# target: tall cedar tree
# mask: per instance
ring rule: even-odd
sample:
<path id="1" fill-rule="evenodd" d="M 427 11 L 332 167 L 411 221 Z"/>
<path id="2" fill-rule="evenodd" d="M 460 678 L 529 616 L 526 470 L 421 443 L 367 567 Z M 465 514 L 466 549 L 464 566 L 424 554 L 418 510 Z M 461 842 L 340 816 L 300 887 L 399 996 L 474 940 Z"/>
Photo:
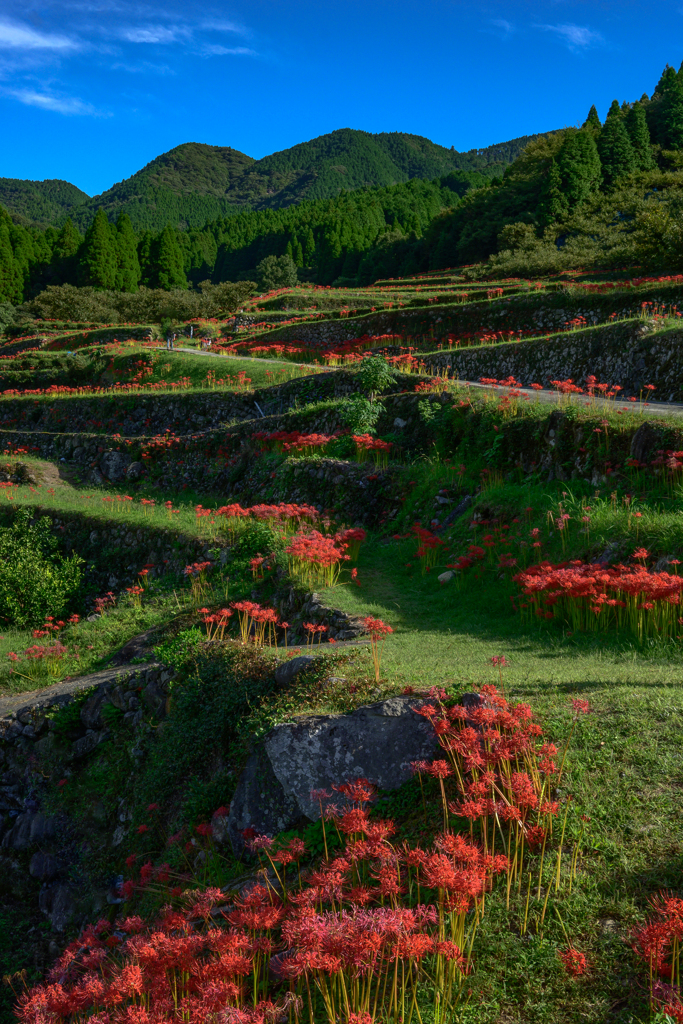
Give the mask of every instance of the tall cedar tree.
<path id="1" fill-rule="evenodd" d="M 116 284 L 117 258 L 115 235 L 102 208 L 100 208 L 86 234 L 84 243 L 80 255 L 80 284 L 99 288 L 113 290 Z"/>
<path id="2" fill-rule="evenodd" d="M 583 128 L 587 128 L 593 131 L 597 135 L 600 131 L 602 127 L 598 113 L 595 105 L 592 105 L 587 116 L 586 120 L 583 125 Z"/>
<path id="3" fill-rule="evenodd" d="M 182 250 L 177 239 L 177 233 L 167 225 L 161 233 L 155 246 L 156 250 L 156 270 L 157 286 L 164 289 L 169 290 L 176 288 L 188 288 L 188 283 L 184 269 Z"/>
<path id="4" fill-rule="evenodd" d="M 644 171 L 651 170 L 656 166 L 652 153 L 650 136 L 645 111 L 642 102 L 636 102 L 629 110 L 625 118 L 625 125 L 633 148 L 637 170 Z"/>
<path id="5" fill-rule="evenodd" d="M 569 211 L 568 200 L 562 189 L 562 176 L 557 161 L 553 158 L 551 162 L 550 169 L 546 179 L 539 204 L 538 213 L 541 223 L 547 225 L 562 219 Z"/>
<path id="6" fill-rule="evenodd" d="M 562 191 L 567 201 L 570 210 L 583 202 L 599 189 L 602 177 L 601 164 L 596 143 L 590 128 L 568 133 L 558 154 L 557 163 L 562 181 Z"/>
<path id="7" fill-rule="evenodd" d="M 22 296 L 22 277 L 16 265 L 10 235 L 12 224 L 11 218 L 4 209 L 0 207 L 0 301 L 21 302 Z"/>
<path id="8" fill-rule="evenodd" d="M 135 292 L 139 285 L 141 274 L 137 251 L 137 240 L 131 221 L 127 214 L 120 214 L 116 224 L 116 241 L 117 257 L 116 290 L 127 292 Z"/>
<path id="9" fill-rule="evenodd" d="M 78 267 L 78 252 L 84 240 L 80 233 L 72 223 L 71 218 L 67 218 L 56 239 L 51 258 L 51 267 L 55 278 L 58 283 L 68 283 L 76 280 Z"/>
<path id="10" fill-rule="evenodd" d="M 677 77 L 675 69 L 667 64 L 652 96 L 652 100 L 646 105 L 646 115 L 651 138 L 653 142 L 667 148 L 668 144 L 665 125 L 665 108 L 667 104 L 667 96 L 671 88 L 676 85 Z"/>
<path id="11" fill-rule="evenodd" d="M 598 141 L 598 150 L 601 160 L 605 187 L 612 188 L 619 179 L 634 172 L 636 168 L 636 156 L 624 122 L 624 118 L 618 100 L 613 100 Z"/>
<path id="12" fill-rule="evenodd" d="M 678 149 L 683 148 L 683 64 L 677 74 L 668 75 L 662 105 L 663 137 L 662 141 L 665 146 L 671 149 Z M 667 70 L 673 72 L 673 68 Z"/>

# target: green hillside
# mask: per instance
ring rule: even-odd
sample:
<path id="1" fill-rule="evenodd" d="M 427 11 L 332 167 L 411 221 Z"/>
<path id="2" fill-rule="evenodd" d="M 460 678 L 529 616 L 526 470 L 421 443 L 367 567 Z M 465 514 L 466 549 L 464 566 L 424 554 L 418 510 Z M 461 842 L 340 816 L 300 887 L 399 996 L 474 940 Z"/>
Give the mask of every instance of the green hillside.
<path id="1" fill-rule="evenodd" d="M 205 223 L 246 208 L 275 209 L 310 200 L 333 198 L 344 191 L 398 184 L 415 178 L 432 179 L 455 173 L 477 171 L 489 178 L 499 175 L 535 136 L 527 136 L 483 149 L 463 153 L 434 144 L 424 137 L 396 132 L 373 134 L 345 128 L 257 160 L 234 149 L 197 143 L 185 143 L 160 156 L 128 178 L 92 199 L 66 182 L 17 182 L 10 179 L 0 179 L 0 203 L 12 214 L 33 223 L 60 225 L 69 214 L 76 227 L 85 231 L 101 206 L 112 223 L 122 213 L 128 214 L 135 229 L 157 231 L 168 225 L 182 229 L 202 227 Z M 46 186 L 63 186 L 62 192 Z"/>
<path id="2" fill-rule="evenodd" d="M 90 200 L 72 218 L 77 227 L 85 231 L 98 209 L 102 207 L 112 222 L 123 212 L 127 213 L 136 229 L 158 229 L 170 224 L 183 227 L 198 226 L 227 213 L 235 206 L 235 201 L 229 198 L 244 173 L 254 162 L 252 158 L 232 148 L 213 146 L 197 143 L 185 143 L 158 157 L 133 175 Z"/>
<path id="3" fill-rule="evenodd" d="M 37 181 L 7 178 L 0 178 L 0 203 L 18 218 L 34 224 L 45 225 L 61 222 L 78 206 L 91 198 L 87 194 L 68 182 L 60 179 L 49 179 L 42 181 Z"/>

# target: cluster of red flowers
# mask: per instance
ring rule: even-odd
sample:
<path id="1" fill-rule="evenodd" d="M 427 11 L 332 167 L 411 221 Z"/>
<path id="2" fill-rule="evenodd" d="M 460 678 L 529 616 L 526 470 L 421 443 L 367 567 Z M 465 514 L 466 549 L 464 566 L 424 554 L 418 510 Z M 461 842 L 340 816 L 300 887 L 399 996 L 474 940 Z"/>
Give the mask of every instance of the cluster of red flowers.
<path id="1" fill-rule="evenodd" d="M 243 508 L 238 502 L 218 508 L 215 513 L 215 517 L 222 517 L 233 540 L 240 523 L 245 524 L 250 517 L 257 520 L 270 523 L 273 527 L 277 527 L 286 534 L 305 523 L 314 524 L 319 518 L 319 512 L 314 506 L 306 504 L 286 503 L 275 504 L 260 503 L 254 506 Z"/>
<path id="2" fill-rule="evenodd" d="M 263 607 L 256 602 L 245 600 L 231 603 L 231 608 L 238 613 L 239 625 L 242 642 L 246 644 L 253 636 L 254 643 L 258 646 L 263 646 L 266 641 L 266 632 L 269 645 L 272 641 L 277 647 L 277 636 L 276 627 L 279 626 L 286 631 L 288 624 L 280 621 L 277 611 L 272 608 Z M 227 615 L 233 614 L 228 610 Z"/>
<path id="3" fill-rule="evenodd" d="M 253 434 L 253 438 L 264 443 L 273 443 L 275 449 L 285 453 L 296 452 L 306 454 L 310 454 L 316 450 L 323 448 L 339 435 L 337 434 L 326 435 L 317 433 L 303 434 L 298 431 L 276 431 L 269 433 L 261 431 Z"/>
<path id="4" fill-rule="evenodd" d="M 634 929 L 631 940 L 634 952 L 648 966 L 651 1007 L 677 1022 L 683 1022 L 683 1002 L 681 998 L 680 978 L 681 942 L 683 938 L 683 899 L 665 891 L 651 899 L 652 917 L 643 925 Z"/>
<path id="5" fill-rule="evenodd" d="M 208 640 L 216 639 L 223 640 L 225 629 L 228 624 L 230 618 L 233 614 L 233 610 L 224 608 L 218 611 L 213 613 L 207 608 L 202 608 L 198 610 L 202 617 L 202 621 L 205 627 Z"/>
<path id="6" fill-rule="evenodd" d="M 346 553 L 348 545 L 341 539 L 341 535 L 326 536 L 315 529 L 305 533 L 301 532 L 294 535 L 284 552 L 290 556 L 290 570 L 293 575 L 314 586 L 318 584 L 332 586 L 337 581 L 342 562 L 350 560 L 350 556 Z"/>
<path id="7" fill-rule="evenodd" d="M 509 869 L 506 856 L 486 854 L 462 835 L 438 834 L 433 850 L 392 846 L 393 822 L 372 818 L 365 805 L 374 793 L 366 779 L 336 787 L 343 806 L 327 805 L 325 815 L 346 838 L 346 849 L 308 874 L 305 885 L 287 886 L 287 866 L 302 859 L 306 848 L 300 839 L 278 846 L 265 836 L 253 835 L 249 847 L 264 857 L 279 880 L 281 891 L 256 883 L 238 895 L 227 896 L 219 889 L 177 891 L 157 922 L 147 926 L 140 917 L 130 916 L 111 923 L 104 919 L 87 928 L 58 959 L 45 982 L 20 997 L 17 1013 L 23 1024 L 74 1022 L 94 1015 L 103 1024 L 158 1024 L 178 1018 L 208 1024 L 219 1014 L 235 1024 L 270 1024 L 284 1016 L 296 1023 L 303 1018 L 304 998 L 312 1015 L 312 997 L 329 1024 L 345 1019 L 350 1024 L 372 1024 L 379 1006 L 388 1019 L 414 1000 L 418 986 L 431 993 L 439 1010 L 453 1011 L 460 1000 L 463 978 L 473 969 L 468 950 L 484 909 L 484 897 L 496 875 Z M 141 886 L 162 883 L 169 876 L 143 864 Z M 321 800 L 333 794 L 320 791 Z"/>
<path id="8" fill-rule="evenodd" d="M 333 1024 L 372 1024 L 373 1020 L 399 1018 L 403 1008 L 431 996 L 435 1010 L 449 1018 L 456 1014 L 466 976 L 473 970 L 471 947 L 497 874 L 507 878 L 508 901 L 524 874 L 524 850 L 540 848 L 542 869 L 552 819 L 559 810 L 551 795 L 561 776 L 555 766 L 556 747 L 545 741 L 528 705 L 510 705 L 495 687 L 484 687 L 479 707 L 447 706 L 438 692 L 419 711 L 434 727 L 445 758 L 415 764 L 417 772 L 437 779 L 443 795 L 445 822 L 431 849 L 394 843 L 395 823 L 371 815 L 368 806 L 375 789 L 365 778 L 311 793 L 311 802 L 320 806 L 326 858 L 303 877 L 297 866 L 307 851 L 299 838 L 280 843 L 247 829 L 247 845 L 277 884 L 254 883 L 230 895 L 217 888 L 185 890 L 171 885 L 169 865 L 142 864 L 139 882 L 124 882 L 124 898 L 147 888 L 169 893 L 159 919 L 151 925 L 134 916 L 96 922 L 72 942 L 54 965 L 46 982 L 23 994 L 16 1011 L 23 1024 L 70 1024 L 92 1018 L 103 1024 L 160 1024 L 180 1018 L 206 1024 L 220 1017 L 235 1024 L 270 1024 L 286 1017 L 297 1024 L 306 1016 Z M 571 946 L 558 953 L 567 972 L 576 977 L 587 970 L 586 956 Z M 480 840 L 451 830 L 451 816 L 479 823 Z M 331 821 L 345 845 L 336 856 L 329 856 L 326 826 Z M 658 969 L 666 971 L 665 954 L 675 930 L 656 947 Z M 459 800 L 454 803 L 445 794 L 450 777 L 458 784 Z M 367 620 L 377 636 L 391 631 L 381 620 Z M 671 924 L 681 909 L 670 901 L 664 908 Z M 652 950 L 654 941 L 644 933 L 638 949 Z M 196 830 L 210 842 L 211 824 Z M 504 851 L 495 852 L 496 835 L 503 836 Z"/>
<path id="9" fill-rule="evenodd" d="M 75 395 L 105 395 L 145 391 L 184 390 L 191 388 L 193 383 L 190 377 L 182 377 L 179 381 L 169 382 L 163 380 L 156 383 L 142 382 L 139 378 L 127 383 L 118 383 L 108 386 L 86 385 L 71 386 L 54 384 L 46 388 L 20 390 L 16 389 L 8 389 L 0 392 L 0 396 L 9 398 L 35 396 L 46 397 L 67 397 Z"/>
<path id="10" fill-rule="evenodd" d="M 430 571 L 436 563 L 438 558 L 439 549 L 445 546 L 443 541 L 429 530 L 422 527 L 420 523 L 416 522 L 413 526 L 411 532 L 417 535 L 419 544 L 416 552 L 416 556 L 421 562 L 423 574 Z"/>
<path id="11" fill-rule="evenodd" d="M 519 573 L 514 577 L 529 600 L 521 605 L 522 612 L 549 618 L 560 617 L 568 621 L 577 630 L 593 630 L 610 625 L 629 630 L 640 638 L 644 636 L 671 637 L 680 634 L 680 608 L 683 577 L 665 572 L 650 571 L 642 565 L 631 566 L 619 565 L 610 568 L 575 560 L 554 565 L 544 561 Z M 646 549 L 639 549 L 633 555 L 639 562 L 649 556 Z"/>

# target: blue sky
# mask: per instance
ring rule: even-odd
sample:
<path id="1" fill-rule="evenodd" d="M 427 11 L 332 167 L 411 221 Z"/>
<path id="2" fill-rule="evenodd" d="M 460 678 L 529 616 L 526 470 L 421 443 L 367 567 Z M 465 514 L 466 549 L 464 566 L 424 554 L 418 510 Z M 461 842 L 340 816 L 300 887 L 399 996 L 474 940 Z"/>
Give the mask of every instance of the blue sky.
<path id="1" fill-rule="evenodd" d="M 122 0 L 4 0 L 0 6 L 0 113 L 3 144 L 0 150 L 0 176 L 36 179 L 65 178 L 92 195 L 129 176 L 159 154 L 187 140 L 231 146 L 257 158 L 344 126 L 375 132 L 402 130 L 463 150 L 583 121 L 593 101 L 603 117 L 612 99 L 635 99 L 653 90 L 666 63 L 678 66 L 683 58 L 683 0 L 329 0 L 177 0 L 137 2 Z"/>

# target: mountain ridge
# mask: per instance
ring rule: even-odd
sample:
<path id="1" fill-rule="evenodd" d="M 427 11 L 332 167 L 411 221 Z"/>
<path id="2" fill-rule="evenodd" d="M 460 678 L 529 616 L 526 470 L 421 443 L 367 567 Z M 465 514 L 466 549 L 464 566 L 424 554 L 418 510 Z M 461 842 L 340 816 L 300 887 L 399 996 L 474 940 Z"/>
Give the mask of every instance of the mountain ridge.
<path id="1" fill-rule="evenodd" d="M 308 199 L 327 199 L 346 191 L 397 184 L 415 178 L 431 179 L 453 173 L 476 171 L 488 177 L 498 176 L 536 134 L 461 153 L 434 143 L 425 137 L 399 132 L 374 134 L 344 127 L 257 160 L 231 147 L 185 142 L 155 158 L 135 173 L 92 198 L 66 181 L 56 200 L 53 180 L 37 182 L 0 178 L 0 202 L 20 223 L 60 226 L 69 215 L 80 230 L 85 230 L 101 206 L 113 222 L 120 213 L 128 213 L 136 230 L 158 230 L 168 224 L 182 228 L 199 227 L 208 221 L 246 208 L 261 209 L 286 207 Z"/>

